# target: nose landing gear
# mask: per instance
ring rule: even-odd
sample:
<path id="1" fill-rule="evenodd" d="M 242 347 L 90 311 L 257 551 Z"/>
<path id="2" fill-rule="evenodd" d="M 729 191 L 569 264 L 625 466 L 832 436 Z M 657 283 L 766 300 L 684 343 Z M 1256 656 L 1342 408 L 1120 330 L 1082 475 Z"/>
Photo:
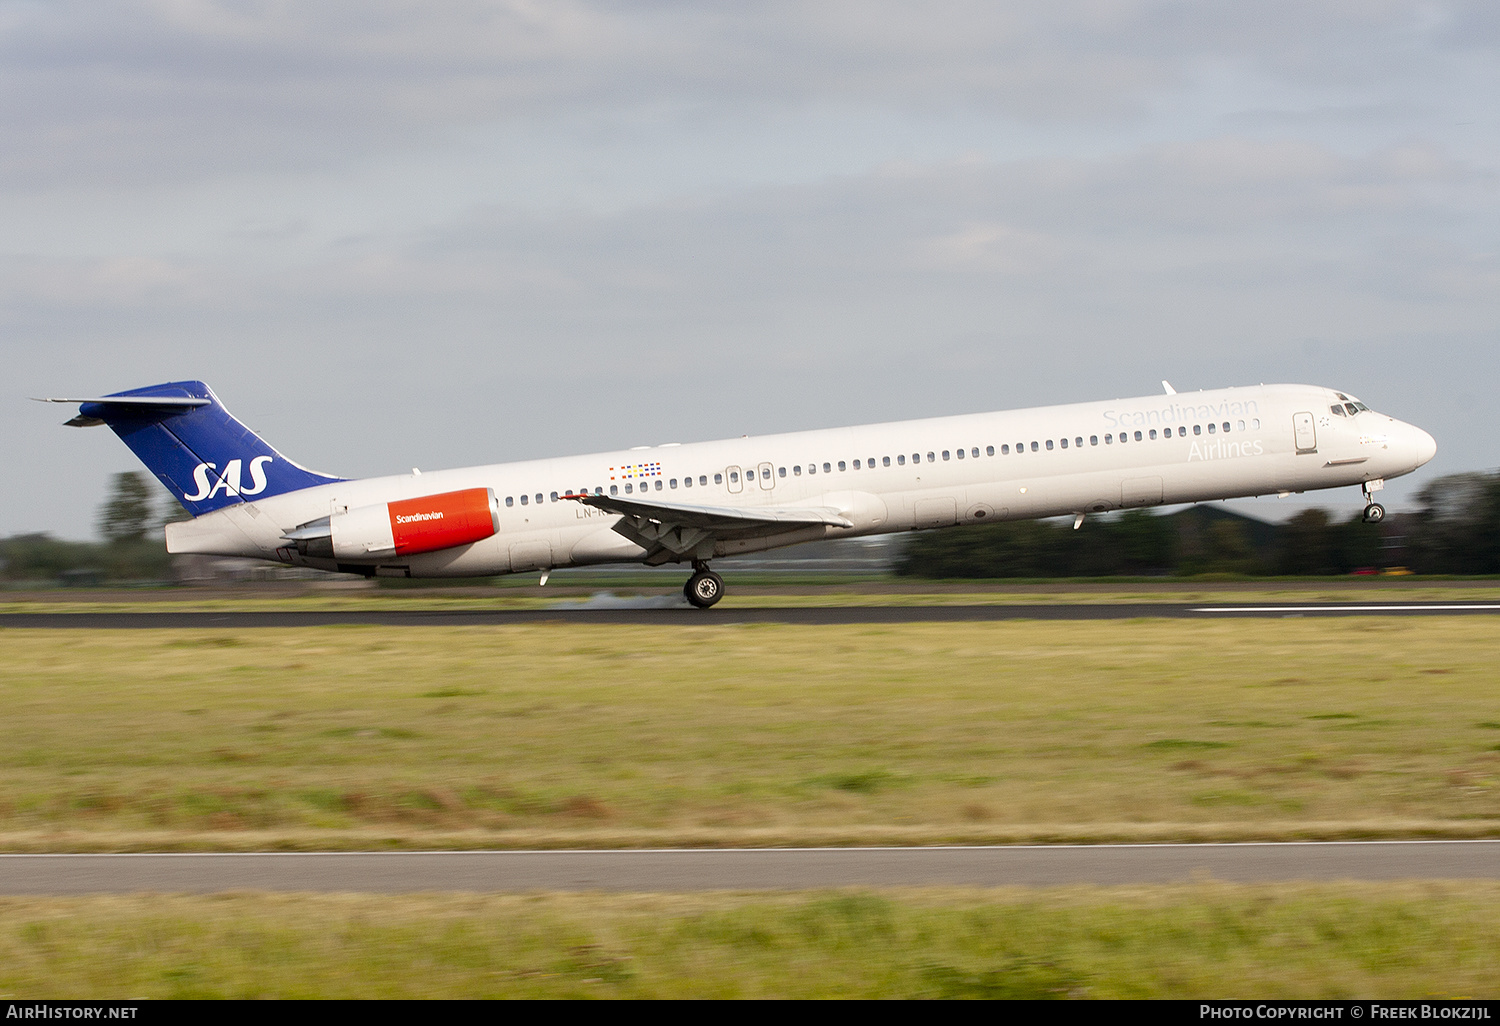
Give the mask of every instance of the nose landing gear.
<path id="1" fill-rule="evenodd" d="M 700 561 L 693 562 L 695 572 L 684 585 L 684 595 L 688 602 L 697 608 L 704 609 L 712 606 L 722 598 L 724 587 L 722 578 L 708 568 L 707 564 Z"/>
<path id="2" fill-rule="evenodd" d="M 1384 479 L 1375 479 L 1362 484 L 1362 491 L 1366 504 L 1362 518 L 1365 523 L 1380 523 L 1385 518 L 1386 512 L 1385 507 L 1373 501 L 1373 493 L 1384 487 Z"/>

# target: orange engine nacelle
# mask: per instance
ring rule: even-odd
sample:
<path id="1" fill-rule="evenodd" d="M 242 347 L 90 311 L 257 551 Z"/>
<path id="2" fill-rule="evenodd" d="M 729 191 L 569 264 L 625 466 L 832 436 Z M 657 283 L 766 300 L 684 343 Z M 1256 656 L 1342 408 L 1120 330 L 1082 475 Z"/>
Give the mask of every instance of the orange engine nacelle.
<path id="1" fill-rule="evenodd" d="M 493 492 L 487 488 L 474 488 L 388 503 L 387 508 L 392 539 L 396 554 L 415 554 L 476 542 L 494 535 L 498 530 L 498 514 Z"/>
<path id="2" fill-rule="evenodd" d="M 354 560 L 374 560 L 425 553 L 480 541 L 496 534 L 499 529 L 498 506 L 492 488 L 473 488 L 360 507 L 333 515 L 325 520 L 303 525 L 288 535 L 305 555 Z"/>

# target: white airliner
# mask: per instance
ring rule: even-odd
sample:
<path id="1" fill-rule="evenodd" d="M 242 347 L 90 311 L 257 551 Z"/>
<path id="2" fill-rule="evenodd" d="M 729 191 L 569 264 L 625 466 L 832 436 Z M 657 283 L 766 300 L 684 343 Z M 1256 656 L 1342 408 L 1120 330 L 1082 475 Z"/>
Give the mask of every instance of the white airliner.
<path id="1" fill-rule="evenodd" d="M 1072 514 L 1078 527 L 1087 513 L 1357 485 L 1363 489 L 1366 520 L 1379 521 L 1385 512 L 1371 497 L 1388 479 L 1413 472 L 1434 456 L 1437 444 L 1426 431 L 1373 411 L 1345 392 L 1307 385 L 1267 385 L 1178 394 L 1164 381 L 1165 395 L 685 444 L 357 480 L 311 472 L 286 458 L 229 415 L 205 383 L 184 380 L 90 399 L 43 399 L 82 405 L 71 426 L 110 425 L 195 518 L 167 526 L 167 551 L 252 557 L 343 573 L 424 578 L 497 575 L 610 563 L 691 564 L 684 595 L 696 607 L 712 606 L 724 591 L 708 560 L 815 540 Z"/>

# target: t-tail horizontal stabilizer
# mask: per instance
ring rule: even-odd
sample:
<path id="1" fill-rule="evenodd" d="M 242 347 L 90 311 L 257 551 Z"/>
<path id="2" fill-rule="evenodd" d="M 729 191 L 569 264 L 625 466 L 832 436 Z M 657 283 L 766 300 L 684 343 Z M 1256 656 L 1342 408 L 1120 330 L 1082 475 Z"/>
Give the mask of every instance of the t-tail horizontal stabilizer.
<path id="1" fill-rule="evenodd" d="M 183 381 L 150 386 L 95 398 L 46 398 L 38 401 L 79 404 L 79 414 L 65 423 L 76 427 L 108 425 L 194 517 L 236 503 L 344 480 L 309 470 L 286 458 L 228 413 L 208 385 L 198 381 Z"/>

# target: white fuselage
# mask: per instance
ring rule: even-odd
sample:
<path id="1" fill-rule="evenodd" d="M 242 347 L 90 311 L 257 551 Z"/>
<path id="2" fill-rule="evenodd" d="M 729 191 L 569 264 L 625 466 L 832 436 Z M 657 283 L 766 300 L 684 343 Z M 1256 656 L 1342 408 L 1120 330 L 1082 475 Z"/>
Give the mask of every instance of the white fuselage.
<path id="1" fill-rule="evenodd" d="M 417 577 L 482 576 L 553 567 L 641 561 L 647 552 L 612 529 L 621 517 L 559 496 L 584 490 L 688 506 L 825 508 L 837 510 L 848 526 L 821 525 L 717 544 L 714 557 L 820 539 L 1357 485 L 1410 473 L 1432 457 L 1436 445 L 1426 431 L 1369 410 L 1334 416 L 1347 398 L 1326 387 L 1265 385 L 655 447 L 333 483 L 232 506 L 168 528 L 168 550 L 254 557 L 316 567 Z M 283 535 L 301 524 L 359 507 L 469 488 L 491 488 L 498 500 L 499 531 L 483 541 L 419 555 L 351 562 L 301 556 Z"/>

